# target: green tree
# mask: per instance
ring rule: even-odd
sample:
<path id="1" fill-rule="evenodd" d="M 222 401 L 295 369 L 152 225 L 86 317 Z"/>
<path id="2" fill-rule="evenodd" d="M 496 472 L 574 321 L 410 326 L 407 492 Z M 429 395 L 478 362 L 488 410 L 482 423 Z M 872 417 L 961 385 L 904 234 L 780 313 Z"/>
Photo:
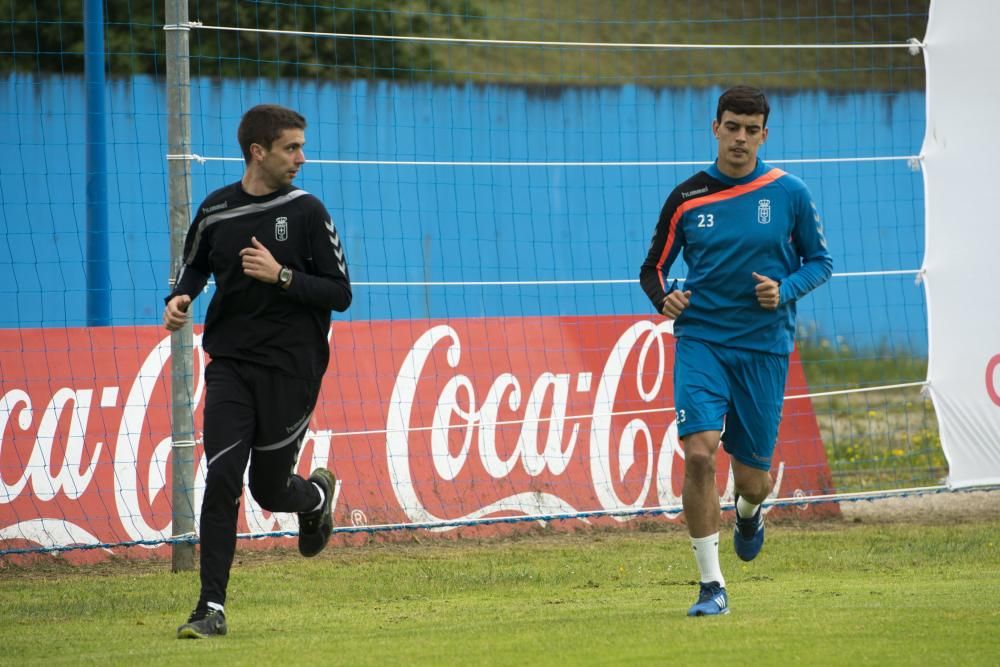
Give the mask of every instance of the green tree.
<path id="1" fill-rule="evenodd" d="M 330 34 L 371 36 L 444 36 L 475 33 L 476 6 L 469 0 L 341 0 L 335 8 L 318 3 L 259 1 L 213 2 L 194 0 L 189 9 L 189 19 L 208 26 L 245 29 L 237 30 L 196 29 L 191 32 L 192 75 L 225 77 L 250 76 L 334 79 L 365 77 L 432 78 L 441 68 L 433 49 L 426 43 L 357 37 L 350 38 L 325 36 Z M 24 71 L 44 73 L 83 72 L 84 40 L 83 0 L 36 0 L 32 2 L 8 2 L 0 12 L 0 44 L 0 71 Z M 105 38 L 109 75 L 155 74 L 165 72 L 164 0 L 139 3 L 128 0 L 105 0 Z M 270 30 L 317 33 L 309 36 L 261 32 Z"/>

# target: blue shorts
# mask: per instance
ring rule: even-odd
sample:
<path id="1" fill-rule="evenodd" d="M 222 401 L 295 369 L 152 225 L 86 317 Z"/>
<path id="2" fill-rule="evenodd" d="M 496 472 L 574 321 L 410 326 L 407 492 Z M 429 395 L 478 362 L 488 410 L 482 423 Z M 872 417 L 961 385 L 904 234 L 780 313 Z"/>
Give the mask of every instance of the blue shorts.
<path id="1" fill-rule="evenodd" d="M 701 431 L 722 431 L 722 440 L 725 451 L 736 460 L 751 467 L 769 471 L 780 424 L 789 356 L 728 347 L 682 336 L 676 342 L 674 368 L 674 395 L 678 433 L 681 438 Z"/>

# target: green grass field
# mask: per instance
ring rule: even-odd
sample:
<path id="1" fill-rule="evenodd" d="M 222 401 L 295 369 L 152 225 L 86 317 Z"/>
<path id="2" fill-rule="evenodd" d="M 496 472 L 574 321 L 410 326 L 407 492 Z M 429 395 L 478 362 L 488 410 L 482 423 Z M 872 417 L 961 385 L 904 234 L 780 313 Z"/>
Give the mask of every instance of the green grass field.
<path id="1" fill-rule="evenodd" d="M 117 562 L 71 567 L 54 558 L 28 567 L 0 563 L 1 664 L 198 664 L 494 665 L 661 664 L 692 665 L 1000 665 L 1000 613 L 993 598 L 1000 588 L 1000 544 L 995 516 L 944 525 L 872 525 L 830 520 L 810 525 L 773 522 L 763 554 L 750 565 L 737 561 L 726 539 L 722 551 L 732 611 L 727 617 L 691 619 L 684 615 L 694 598 L 696 573 L 685 531 L 681 526 L 654 524 L 647 530 L 589 531 L 561 535 L 541 530 L 523 537 L 488 540 L 431 541 L 332 548 L 310 561 L 286 551 L 238 551 L 227 606 L 229 636 L 204 641 L 175 639 L 175 628 L 185 620 L 198 592 L 196 572 L 171 574 L 165 562 Z"/>
<path id="2" fill-rule="evenodd" d="M 766 3 L 736 3 L 729 0 L 702 0 L 698 2 L 613 2 L 586 0 L 570 3 L 512 3 L 501 0 L 472 0 L 464 33 L 477 38 L 489 39 L 652 44 L 755 44 L 904 43 L 911 38 L 924 38 L 929 0 L 820 0 L 804 3 L 794 0 L 776 0 Z M 637 85 L 655 87 L 730 85 L 735 78 L 772 90 L 921 90 L 924 86 L 923 59 L 911 56 L 905 48 L 881 50 L 847 49 L 758 50 L 640 49 L 536 48 L 467 46 L 462 44 L 436 46 L 440 72 L 433 72 L 433 78 L 534 85 Z M 446 70 L 459 67 L 457 75 Z"/>

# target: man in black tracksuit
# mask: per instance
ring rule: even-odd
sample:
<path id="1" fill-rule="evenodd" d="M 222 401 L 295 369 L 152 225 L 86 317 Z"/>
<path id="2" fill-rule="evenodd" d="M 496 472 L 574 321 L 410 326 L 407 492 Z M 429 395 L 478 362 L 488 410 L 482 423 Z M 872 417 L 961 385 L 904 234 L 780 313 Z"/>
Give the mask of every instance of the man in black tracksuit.
<path id="1" fill-rule="evenodd" d="M 317 468 L 307 481 L 293 472 L 329 359 L 328 334 L 332 310 L 345 311 L 353 299 L 342 244 L 325 206 L 314 196 L 290 184 L 305 161 L 303 150 L 306 120 L 297 112 L 273 104 L 251 108 L 241 120 L 237 136 L 247 165 L 242 179 L 210 194 L 201 205 L 186 236 L 183 264 L 164 310 L 164 326 L 173 332 L 190 320 L 190 304 L 214 273 L 217 288 L 207 311 L 202 345 L 212 359 L 205 370 L 204 447 L 207 466 L 206 487 L 201 511 L 200 598 L 189 620 L 177 630 L 181 639 L 227 634 L 224 609 L 229 574 L 235 551 L 239 500 L 248 461 L 250 492 L 265 511 L 298 513 L 300 527 L 299 550 L 305 556 L 314 556 L 324 549 L 332 530 L 332 502 L 336 479 L 327 469 Z"/>

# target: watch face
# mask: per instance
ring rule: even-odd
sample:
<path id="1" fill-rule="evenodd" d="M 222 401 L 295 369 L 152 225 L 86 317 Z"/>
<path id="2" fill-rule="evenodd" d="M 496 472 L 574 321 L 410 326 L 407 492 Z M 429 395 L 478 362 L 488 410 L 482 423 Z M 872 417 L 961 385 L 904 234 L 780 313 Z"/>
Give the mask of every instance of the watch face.
<path id="1" fill-rule="evenodd" d="M 291 277 L 291 270 L 287 268 L 283 267 L 279 273 L 279 283 L 283 284 L 289 281 Z"/>

